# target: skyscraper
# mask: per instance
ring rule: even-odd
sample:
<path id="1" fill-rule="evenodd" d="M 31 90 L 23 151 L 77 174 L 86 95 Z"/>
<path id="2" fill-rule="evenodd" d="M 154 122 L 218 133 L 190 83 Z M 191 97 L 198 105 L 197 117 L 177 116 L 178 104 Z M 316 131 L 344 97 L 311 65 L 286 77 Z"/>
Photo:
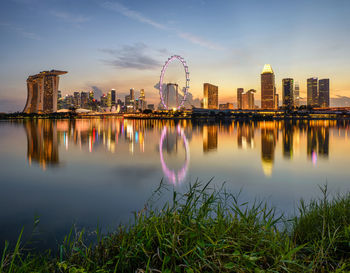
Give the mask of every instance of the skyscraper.
<path id="1" fill-rule="evenodd" d="M 237 109 L 242 109 L 242 95 L 244 91 L 244 89 L 242 88 L 237 88 Z"/>
<path id="2" fill-rule="evenodd" d="M 205 109 L 218 109 L 218 86 L 213 85 L 208 83 L 204 83 L 203 90 L 204 92 L 203 105 Z"/>
<path id="3" fill-rule="evenodd" d="M 261 108 L 264 109 L 272 109 L 276 108 L 276 100 L 275 96 L 276 92 L 275 85 L 275 76 L 273 71 L 270 65 L 269 64 L 265 64 L 263 70 L 261 74 Z"/>
<path id="4" fill-rule="evenodd" d="M 139 99 L 141 100 L 145 100 L 145 94 L 144 89 L 141 89 L 140 91 L 140 95 Z"/>
<path id="5" fill-rule="evenodd" d="M 141 110 L 145 110 L 147 107 L 147 103 L 145 99 L 145 93 L 144 89 L 142 89 L 140 90 L 139 103 L 139 107 Z"/>
<path id="6" fill-rule="evenodd" d="M 129 103 L 134 109 L 135 107 L 135 92 L 133 88 L 131 88 L 130 91 L 130 103 Z"/>
<path id="7" fill-rule="evenodd" d="M 81 106 L 81 97 L 80 92 L 74 92 L 74 107 L 76 108 L 80 108 Z"/>
<path id="8" fill-rule="evenodd" d="M 113 89 L 111 91 L 111 106 L 115 106 L 116 104 L 116 91 L 117 90 Z"/>
<path id="9" fill-rule="evenodd" d="M 329 79 L 320 79 L 319 82 L 319 106 L 324 108 L 325 107 L 329 107 L 330 103 L 329 102 L 330 98 L 329 100 L 330 95 L 329 90 Z"/>
<path id="10" fill-rule="evenodd" d="M 89 101 L 89 93 L 87 92 L 81 92 L 81 107 L 86 109 L 87 107 L 88 109 Z"/>
<path id="11" fill-rule="evenodd" d="M 294 107 L 299 107 L 300 105 L 300 90 L 299 83 L 295 83 L 294 92 L 293 99 L 294 97 Z"/>
<path id="12" fill-rule="evenodd" d="M 135 92 L 133 88 L 131 88 L 130 91 L 130 97 L 131 101 L 134 101 L 135 99 Z"/>
<path id="13" fill-rule="evenodd" d="M 52 113 L 57 111 L 57 97 L 59 81 L 59 76 L 68 73 L 65 71 L 52 70 L 50 71 L 43 71 L 38 74 L 34 75 L 28 77 L 27 81 L 27 85 L 28 93 L 26 104 L 23 112 L 28 113 Z"/>
<path id="14" fill-rule="evenodd" d="M 246 92 L 247 93 L 242 94 L 242 105 L 241 109 L 254 109 L 255 107 L 254 98 L 254 94 L 256 91 L 257 90 L 251 89 Z"/>
<path id="15" fill-rule="evenodd" d="M 294 80 L 291 78 L 287 78 L 282 80 L 282 85 L 283 89 L 282 94 L 282 102 L 283 107 L 289 108 L 293 108 L 294 104 L 293 103 L 293 94 Z"/>
<path id="16" fill-rule="evenodd" d="M 307 105 L 310 106 L 314 107 L 318 106 L 319 102 L 318 101 L 319 94 L 318 93 L 318 78 L 310 78 L 308 79 L 307 80 Z"/>

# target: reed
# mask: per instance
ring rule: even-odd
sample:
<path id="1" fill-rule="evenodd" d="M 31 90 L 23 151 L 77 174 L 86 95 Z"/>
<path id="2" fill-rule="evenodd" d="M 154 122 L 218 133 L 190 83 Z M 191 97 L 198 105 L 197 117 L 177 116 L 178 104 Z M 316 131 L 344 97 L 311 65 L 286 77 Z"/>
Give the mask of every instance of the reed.
<path id="1" fill-rule="evenodd" d="M 188 272 L 342 272 L 350 270 L 349 240 L 350 228 L 350 195 L 339 196 L 329 201 L 326 187 L 322 187 L 323 197 L 319 200 L 313 200 L 307 204 L 303 201 L 300 202 L 299 216 L 288 220 L 277 214 L 275 209 L 268 206 L 266 202 L 241 203 L 239 196 L 227 192 L 224 187 L 218 189 L 212 188 L 210 182 L 205 184 L 196 182 L 183 194 L 174 191 L 172 200 L 159 207 L 155 205 L 154 199 L 161 194 L 165 187 L 162 183 L 150 200 L 140 212 L 134 214 L 133 224 L 126 226 L 121 226 L 114 232 L 103 236 L 97 228 L 95 244 L 86 245 L 83 231 L 77 232 L 72 229 L 60 246 L 57 257 L 51 257 L 49 253 L 41 255 L 21 252 L 21 248 L 16 246 L 14 253 L 8 253 L 8 247 L 6 244 L 2 257 L 0 272 Z M 287 228 L 288 221 L 292 223 L 291 228 Z"/>

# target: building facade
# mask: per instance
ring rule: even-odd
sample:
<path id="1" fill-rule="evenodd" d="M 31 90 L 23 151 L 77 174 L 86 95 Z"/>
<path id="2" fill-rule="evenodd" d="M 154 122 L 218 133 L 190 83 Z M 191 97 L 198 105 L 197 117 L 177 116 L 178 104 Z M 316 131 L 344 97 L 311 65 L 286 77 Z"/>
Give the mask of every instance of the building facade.
<path id="1" fill-rule="evenodd" d="M 254 109 L 255 107 L 254 97 L 254 93 L 256 93 L 256 90 L 252 89 L 251 89 L 246 92 L 247 93 L 242 94 L 242 108 L 240 109 Z"/>
<path id="2" fill-rule="evenodd" d="M 89 93 L 87 92 L 81 92 L 81 108 L 87 109 L 89 105 Z"/>
<path id="3" fill-rule="evenodd" d="M 319 106 L 325 108 L 329 107 L 330 105 L 330 100 L 329 83 L 329 79 L 320 79 L 319 82 Z"/>
<path id="4" fill-rule="evenodd" d="M 206 109 L 218 109 L 218 86 L 213 85 L 208 83 L 204 83 L 203 88 L 204 93 L 203 102 L 203 107 Z"/>
<path id="5" fill-rule="evenodd" d="M 111 106 L 115 106 L 116 104 L 116 98 L 117 100 L 116 91 L 117 90 L 113 89 L 109 92 L 111 92 Z"/>
<path id="6" fill-rule="evenodd" d="M 53 70 L 49 71 L 43 71 L 38 74 L 34 75 L 28 77 L 27 82 L 27 89 L 28 93 L 25 107 L 23 111 L 25 113 L 50 113 L 57 112 L 58 87 L 59 83 L 59 76 L 67 73 L 66 71 Z"/>
<path id="7" fill-rule="evenodd" d="M 299 107 L 300 105 L 300 90 L 299 83 L 295 83 L 294 92 L 294 107 Z"/>
<path id="8" fill-rule="evenodd" d="M 291 78 L 287 78 L 282 80 L 282 103 L 283 107 L 288 108 L 293 108 L 294 106 L 293 90 L 294 84 L 294 80 Z"/>
<path id="9" fill-rule="evenodd" d="M 307 106 L 316 107 L 319 105 L 318 98 L 319 97 L 318 90 L 318 78 L 314 78 L 316 77 L 307 79 Z"/>
<path id="10" fill-rule="evenodd" d="M 261 108 L 264 109 L 274 109 L 276 108 L 276 104 L 275 102 L 276 100 L 275 96 L 276 92 L 275 83 L 275 76 L 273 71 L 270 65 L 266 63 L 261 74 Z"/>
<path id="11" fill-rule="evenodd" d="M 242 109 L 242 95 L 244 92 L 244 88 L 237 88 L 237 109 Z"/>

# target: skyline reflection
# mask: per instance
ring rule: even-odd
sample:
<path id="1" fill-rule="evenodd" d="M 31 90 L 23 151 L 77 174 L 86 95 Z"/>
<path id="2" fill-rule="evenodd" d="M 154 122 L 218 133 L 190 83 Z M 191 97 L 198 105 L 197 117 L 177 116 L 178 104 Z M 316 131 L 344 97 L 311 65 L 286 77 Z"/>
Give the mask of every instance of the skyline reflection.
<path id="1" fill-rule="evenodd" d="M 318 160 L 327 160 L 330 152 L 330 131 L 341 138 L 347 137 L 350 122 L 342 121 L 280 121 L 246 122 L 238 121 L 203 124 L 201 122 L 186 120 L 175 121 L 171 120 L 129 120 L 117 118 L 104 119 L 50 120 L 23 121 L 23 125 L 27 136 L 27 158 L 30 166 L 33 162 L 38 162 L 43 170 L 53 166 L 59 166 L 61 149 L 68 151 L 74 147 L 86 152 L 92 153 L 103 150 L 113 154 L 127 153 L 133 157 L 143 153 L 152 154 L 159 149 L 160 165 L 165 176 L 172 184 L 179 184 L 184 180 L 188 171 L 190 154 L 198 153 L 198 149 L 192 149 L 191 146 L 197 146 L 199 138 L 202 138 L 202 149 L 204 157 L 210 156 L 211 152 L 237 145 L 238 149 L 244 151 L 248 149 L 254 151 L 260 150 L 261 163 L 263 174 L 267 177 L 272 176 L 276 157 L 276 149 L 280 145 L 282 158 L 289 161 L 294 160 L 294 155 L 305 153 L 309 161 L 316 165 Z M 180 158 L 181 163 L 177 170 L 168 167 L 163 153 L 165 149 L 167 155 Z"/>

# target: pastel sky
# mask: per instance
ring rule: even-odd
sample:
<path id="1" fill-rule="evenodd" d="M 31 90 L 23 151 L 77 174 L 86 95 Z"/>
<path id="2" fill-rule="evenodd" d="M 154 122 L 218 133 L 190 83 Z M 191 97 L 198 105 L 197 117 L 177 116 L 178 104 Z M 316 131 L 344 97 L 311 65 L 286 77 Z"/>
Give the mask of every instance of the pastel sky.
<path id="1" fill-rule="evenodd" d="M 27 94 L 26 78 L 43 70 L 56 69 L 69 71 L 60 79 L 60 89 L 63 94 L 86 90 L 99 89 L 104 93 L 114 87 L 122 99 L 131 87 L 137 90 L 144 88 L 149 103 L 159 103 L 159 95 L 154 87 L 158 82 L 161 69 L 166 59 L 173 54 L 180 54 L 188 63 L 191 81 L 190 90 L 194 97 L 202 97 L 203 82 L 209 82 L 219 86 L 219 102 L 236 102 L 236 89 L 240 87 L 257 89 L 256 99 L 260 99 L 260 73 L 265 63 L 270 63 L 276 74 L 277 92 L 281 94 L 281 78 L 291 77 L 301 84 L 301 96 L 305 97 L 307 77 L 331 78 L 331 97 L 350 96 L 350 0 L 255 0 L 216 0 L 139 1 L 111 0 L 3 0 L 0 5 L 0 112 L 23 110 Z M 168 72 L 168 81 L 178 81 L 182 67 L 174 65 Z"/>

